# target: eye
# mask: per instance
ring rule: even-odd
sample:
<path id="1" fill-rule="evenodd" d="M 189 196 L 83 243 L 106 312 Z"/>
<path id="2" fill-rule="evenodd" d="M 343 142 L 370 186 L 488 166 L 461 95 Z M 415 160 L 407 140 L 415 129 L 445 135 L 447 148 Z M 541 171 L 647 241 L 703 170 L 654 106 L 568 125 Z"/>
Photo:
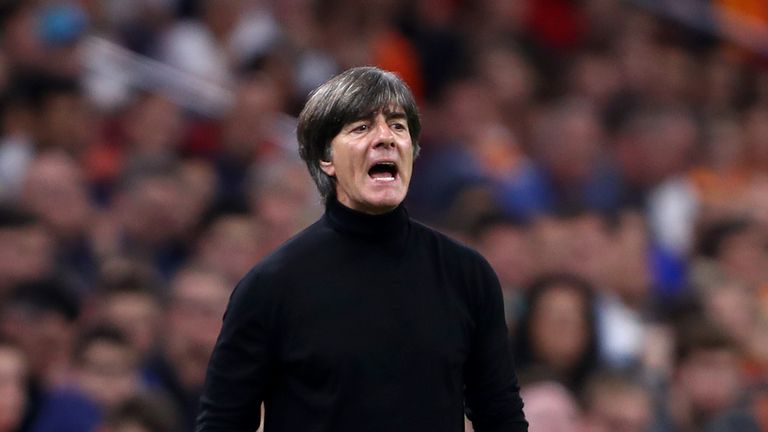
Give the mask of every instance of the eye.
<path id="1" fill-rule="evenodd" d="M 360 123 L 356 124 L 351 125 L 351 132 L 363 132 L 367 131 L 369 127 L 367 123 Z"/>
<path id="2" fill-rule="evenodd" d="M 407 126 L 405 123 L 401 122 L 395 122 L 391 124 L 391 126 L 392 128 L 398 131 L 405 131 L 407 130 Z"/>

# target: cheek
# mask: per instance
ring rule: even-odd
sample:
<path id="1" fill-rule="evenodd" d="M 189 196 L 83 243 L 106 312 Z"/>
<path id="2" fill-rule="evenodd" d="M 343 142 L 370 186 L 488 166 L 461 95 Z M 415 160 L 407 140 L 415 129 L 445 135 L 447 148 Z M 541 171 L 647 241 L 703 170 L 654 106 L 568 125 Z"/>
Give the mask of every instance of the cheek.
<path id="1" fill-rule="evenodd" d="M 345 159 L 343 168 L 344 172 L 348 178 L 355 179 L 359 179 L 367 176 L 367 172 L 365 169 L 365 162 L 364 158 L 358 157 L 350 157 Z"/>
<path id="2" fill-rule="evenodd" d="M 532 336 L 537 349 L 541 351 L 540 354 L 547 357 L 552 356 L 566 356 L 571 357 L 579 355 L 586 345 L 587 336 L 586 325 L 579 317 L 569 317 L 566 315 L 548 315 L 538 317 L 532 324 Z"/>
<path id="3" fill-rule="evenodd" d="M 403 173 L 405 178 L 410 178 L 412 174 L 413 170 L 412 159 L 411 159 L 409 160 L 408 160 L 404 167 Z"/>
<path id="4" fill-rule="evenodd" d="M 407 153 L 402 157 L 402 160 L 400 176 L 405 179 L 408 180 L 411 178 L 413 170 L 413 162 L 414 158 L 411 150 L 409 149 Z"/>

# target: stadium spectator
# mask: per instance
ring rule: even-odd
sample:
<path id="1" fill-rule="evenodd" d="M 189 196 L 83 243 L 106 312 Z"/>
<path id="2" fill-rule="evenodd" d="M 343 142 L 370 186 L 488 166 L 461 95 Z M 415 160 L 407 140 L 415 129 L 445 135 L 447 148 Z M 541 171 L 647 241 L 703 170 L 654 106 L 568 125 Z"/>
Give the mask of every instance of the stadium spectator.
<path id="1" fill-rule="evenodd" d="M 582 413 L 575 396 L 560 382 L 553 380 L 540 380 L 523 385 L 521 389 L 521 395 L 524 399 L 526 404 L 526 417 L 529 422 L 529 431 L 534 432 L 578 432 L 582 430 Z"/>
<path id="2" fill-rule="evenodd" d="M 670 398 L 670 414 L 673 429 L 685 431 L 704 430 L 723 431 L 727 430 L 758 431 L 756 421 L 745 405 L 747 393 L 744 384 L 744 376 L 739 364 L 740 358 L 739 350 L 721 329 L 706 319 L 695 314 L 679 323 L 678 346 L 676 356 L 675 371 Z"/>
<path id="3" fill-rule="evenodd" d="M 0 305 L 4 304 L 12 293 L 17 284 L 53 275 L 56 266 L 54 253 L 56 242 L 50 232 L 37 217 L 30 213 L 13 206 L 0 206 Z"/>
<path id="4" fill-rule="evenodd" d="M 0 333 L 16 343 L 23 349 L 27 357 L 30 377 L 42 391 L 46 392 L 65 384 L 71 378 L 73 353 L 78 335 L 78 320 L 81 308 L 80 300 L 72 288 L 63 281 L 56 279 L 32 279 L 18 284 L 8 299 L 4 302 L 0 322 Z"/>
<path id="5" fill-rule="evenodd" d="M 564 386 L 574 391 L 580 388 L 588 375 L 598 367 L 598 338 L 594 308 L 594 292 L 590 284 L 577 276 L 565 274 L 552 274 L 543 276 L 533 281 L 527 290 L 523 302 L 524 313 L 520 318 L 514 339 L 516 362 L 522 373 L 527 369 L 533 368 L 545 370 Z"/>
<path id="6" fill-rule="evenodd" d="M 140 379 L 137 354 L 125 336 L 117 329 L 106 327 L 97 327 L 83 331 L 74 349 L 73 370 L 71 381 L 49 391 L 41 403 L 40 411 L 31 429 L 34 432 L 76 432 L 92 430 L 102 421 L 105 411 L 118 405 L 138 392 L 140 385 Z"/>
<path id="7" fill-rule="evenodd" d="M 170 397 L 184 430 L 191 430 L 195 422 L 199 399 L 204 382 L 207 365 L 221 326 L 221 318 L 225 310 L 232 288 L 224 277 L 212 271 L 196 268 L 184 268 L 171 280 L 168 303 L 163 322 L 161 340 L 157 352 L 146 361 L 143 367 L 145 379 L 151 387 L 164 391 Z"/>
<path id="8" fill-rule="evenodd" d="M 592 432 L 609 432 L 613 431 L 632 432 L 649 432 L 653 430 L 655 417 L 653 395 L 640 381 L 628 374 L 618 371 L 607 370 L 599 372 L 588 379 L 582 396 L 585 413 L 585 429 Z"/>

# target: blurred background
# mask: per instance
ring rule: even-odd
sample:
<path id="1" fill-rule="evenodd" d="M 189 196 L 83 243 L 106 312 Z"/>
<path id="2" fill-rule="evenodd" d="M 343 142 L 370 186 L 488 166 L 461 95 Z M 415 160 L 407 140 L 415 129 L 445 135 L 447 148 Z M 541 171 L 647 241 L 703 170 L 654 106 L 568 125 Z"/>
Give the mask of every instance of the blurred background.
<path id="1" fill-rule="evenodd" d="M 296 151 L 295 119 L 310 90 L 347 67 L 371 64 L 398 72 L 418 98 L 424 129 L 407 206 L 411 215 L 478 249 L 491 262 L 503 285 L 508 323 L 532 432 L 602 431 L 768 431 L 768 2 L 757 0 L 1 0 L 0 5 L 0 432 L 191 432 L 206 366 L 231 289 L 253 264 L 322 213 L 320 199 Z"/>

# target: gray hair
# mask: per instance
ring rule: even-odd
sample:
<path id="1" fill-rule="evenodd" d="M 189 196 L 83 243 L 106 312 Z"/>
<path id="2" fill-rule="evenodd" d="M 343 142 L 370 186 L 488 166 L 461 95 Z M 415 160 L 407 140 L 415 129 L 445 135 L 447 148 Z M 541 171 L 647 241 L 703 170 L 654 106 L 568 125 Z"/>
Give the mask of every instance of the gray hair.
<path id="1" fill-rule="evenodd" d="M 324 202 L 335 194 L 335 180 L 320 169 L 320 160 L 331 160 L 331 142 L 344 125 L 393 106 L 401 107 L 405 111 L 409 132 L 413 145 L 414 156 L 418 155 L 419 149 L 418 140 L 421 128 L 418 110 L 413 96 L 409 88 L 396 74 L 373 67 L 357 67 L 348 70 L 332 78 L 313 91 L 298 118 L 297 135 L 300 156 L 304 160 Z"/>

